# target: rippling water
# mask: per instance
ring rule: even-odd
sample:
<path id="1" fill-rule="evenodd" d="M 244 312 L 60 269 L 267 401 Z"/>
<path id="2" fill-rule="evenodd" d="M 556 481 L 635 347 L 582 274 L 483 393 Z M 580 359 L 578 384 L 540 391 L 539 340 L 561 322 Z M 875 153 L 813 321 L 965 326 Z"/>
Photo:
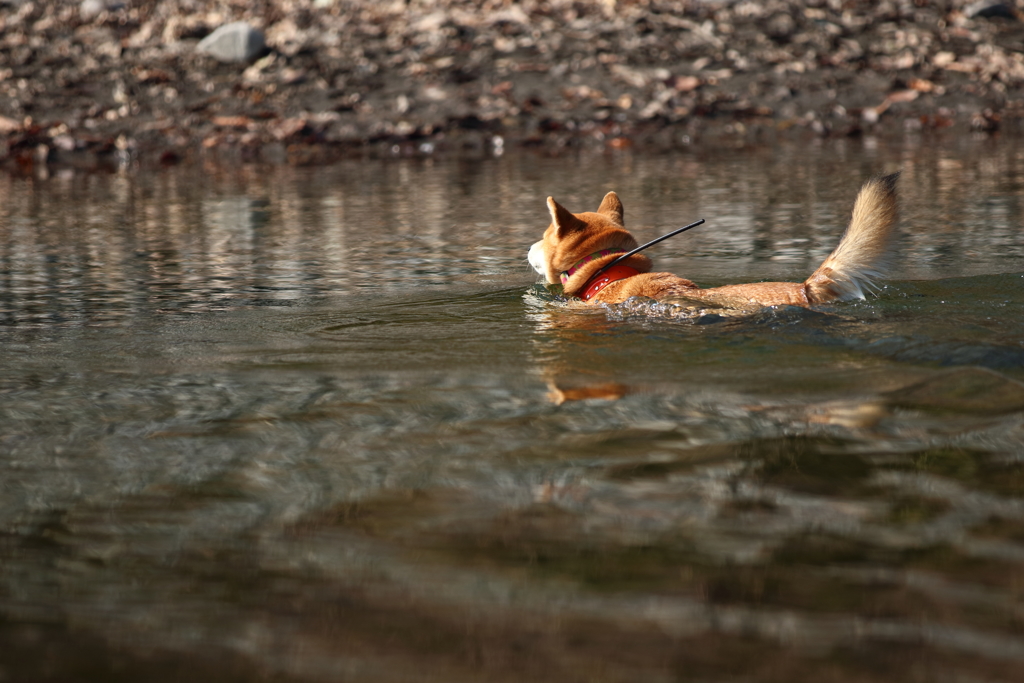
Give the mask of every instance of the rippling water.
<path id="1" fill-rule="evenodd" d="M 153 174 L 0 178 L 0 680 L 502 680 L 1015 681 L 1024 662 L 1024 145 L 1007 139 L 891 145 L 871 139 L 666 156 L 515 156 L 493 159 L 362 161 L 315 169 L 172 170 Z M 805 277 L 833 247 L 865 177 L 901 169 L 903 265 L 876 299 L 809 310 L 782 307 L 739 316 L 642 301 L 591 310 L 568 305 L 536 284 L 524 254 L 546 225 L 546 195 L 574 210 L 593 210 L 606 190 L 616 190 L 641 241 L 702 216 L 708 225 L 656 248 L 656 263 L 704 284 Z"/>

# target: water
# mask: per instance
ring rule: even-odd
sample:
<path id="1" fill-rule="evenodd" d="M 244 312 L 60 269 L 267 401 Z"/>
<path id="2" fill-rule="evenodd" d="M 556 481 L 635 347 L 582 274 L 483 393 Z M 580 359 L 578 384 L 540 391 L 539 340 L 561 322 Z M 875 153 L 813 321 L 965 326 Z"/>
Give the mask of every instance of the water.
<path id="1" fill-rule="evenodd" d="M 0 177 L 0 680 L 662 680 L 1013 681 L 1024 666 L 1024 348 L 1024 146 L 1012 139 L 885 142 L 871 139 L 661 156 L 513 155 L 495 159 L 355 161 L 329 168 L 179 169 L 140 175 L 56 175 L 47 179 Z M 806 277 L 834 245 L 865 177 L 902 169 L 903 231 L 901 269 L 876 299 L 809 310 L 786 308 L 736 316 L 637 301 L 610 308 L 574 308 L 537 286 L 524 254 L 546 225 L 546 195 L 577 211 L 594 209 L 606 190 L 617 190 L 641 242 L 702 216 L 709 224 L 655 248 L 656 263 L 705 285 Z"/>

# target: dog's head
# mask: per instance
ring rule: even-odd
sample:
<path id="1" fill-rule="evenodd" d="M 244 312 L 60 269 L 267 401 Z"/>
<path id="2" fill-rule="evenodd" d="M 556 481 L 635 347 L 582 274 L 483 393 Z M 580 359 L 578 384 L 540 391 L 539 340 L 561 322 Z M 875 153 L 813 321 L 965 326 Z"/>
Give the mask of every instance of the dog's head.
<path id="1" fill-rule="evenodd" d="M 623 206 L 615 192 L 609 192 L 604 198 L 596 212 L 573 214 L 548 196 L 547 201 L 552 221 L 541 240 L 531 246 L 528 257 L 531 266 L 551 284 L 559 283 L 561 273 L 568 270 L 584 257 L 604 249 L 619 249 L 627 251 L 638 246 L 637 240 L 624 229 Z"/>

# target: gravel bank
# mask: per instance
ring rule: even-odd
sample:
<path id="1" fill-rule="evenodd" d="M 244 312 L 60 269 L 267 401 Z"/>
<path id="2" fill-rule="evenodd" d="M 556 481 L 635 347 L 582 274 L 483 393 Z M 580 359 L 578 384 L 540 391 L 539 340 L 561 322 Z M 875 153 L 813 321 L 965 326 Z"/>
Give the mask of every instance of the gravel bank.
<path id="1" fill-rule="evenodd" d="M 767 144 L 779 138 L 873 135 L 1005 134 L 1017 132 L 1024 117 L 1024 2 L 789 0 L 738 0 L 471 1 L 267 0 L 259 2 L 88 0 L 0 0 L 0 164 L 20 173 L 55 167 L 98 168 L 190 162 L 324 163 L 355 154 L 493 153 L 519 146 L 666 149 L 706 144 Z"/>

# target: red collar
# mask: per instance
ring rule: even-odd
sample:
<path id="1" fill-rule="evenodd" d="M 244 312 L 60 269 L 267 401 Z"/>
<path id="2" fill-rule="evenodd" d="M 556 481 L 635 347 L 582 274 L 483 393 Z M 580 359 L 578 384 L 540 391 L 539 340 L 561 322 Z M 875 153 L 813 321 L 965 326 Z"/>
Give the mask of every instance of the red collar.
<path id="1" fill-rule="evenodd" d="M 560 278 L 563 285 L 567 282 L 569 278 L 583 266 L 601 257 L 616 254 L 623 254 L 628 253 L 623 249 L 613 249 L 609 248 L 598 251 L 588 255 L 576 263 L 566 271 L 562 272 Z"/>
<path id="2" fill-rule="evenodd" d="M 591 278 L 583 287 L 579 297 L 585 301 L 588 301 L 609 284 L 621 280 L 640 274 L 640 271 L 632 267 L 621 265 L 615 265 Z"/>

